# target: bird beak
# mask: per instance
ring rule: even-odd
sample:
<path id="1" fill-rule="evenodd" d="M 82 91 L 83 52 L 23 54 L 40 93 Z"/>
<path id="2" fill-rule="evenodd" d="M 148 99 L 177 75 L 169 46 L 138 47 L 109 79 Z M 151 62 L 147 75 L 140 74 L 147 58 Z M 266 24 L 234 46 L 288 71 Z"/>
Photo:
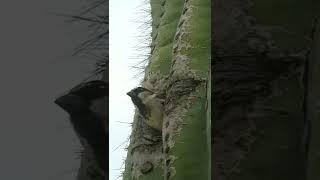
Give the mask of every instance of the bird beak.
<path id="1" fill-rule="evenodd" d="M 63 94 L 65 95 L 62 95 L 55 99 L 54 103 L 60 106 L 61 106 L 62 103 L 63 105 L 63 101 L 64 101 L 67 94 Z"/>
<path id="2" fill-rule="evenodd" d="M 66 106 L 65 101 L 67 99 L 67 95 L 64 95 L 60 97 L 55 100 L 54 103 L 63 109 L 65 109 Z"/>
<path id="3" fill-rule="evenodd" d="M 126 94 L 131 97 L 133 96 L 132 91 L 131 91 Z"/>

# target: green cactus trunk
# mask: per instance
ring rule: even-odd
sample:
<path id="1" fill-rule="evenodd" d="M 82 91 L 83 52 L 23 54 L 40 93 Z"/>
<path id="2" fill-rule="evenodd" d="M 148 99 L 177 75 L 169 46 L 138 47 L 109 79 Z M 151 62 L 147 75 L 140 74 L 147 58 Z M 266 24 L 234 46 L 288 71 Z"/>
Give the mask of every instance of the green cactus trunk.
<path id="1" fill-rule="evenodd" d="M 212 147 L 213 151 L 212 174 L 214 180 L 269 180 L 273 179 L 279 180 L 305 179 L 306 171 L 306 145 L 307 141 L 305 128 L 307 119 L 313 122 L 313 131 L 312 136 L 317 136 L 316 126 L 320 127 L 311 114 L 314 112 L 312 101 L 320 98 L 319 90 L 309 90 L 319 88 L 305 85 L 319 84 L 313 79 L 319 76 L 319 62 L 312 62 L 312 56 L 309 56 L 310 48 L 319 47 L 319 45 L 311 45 L 313 40 L 320 41 L 310 36 L 313 28 L 314 13 L 312 0 L 303 1 L 293 0 L 265 0 L 261 1 L 251 0 L 238 2 L 230 0 L 215 0 L 213 7 L 213 39 L 214 43 L 213 84 L 214 122 L 213 136 L 214 142 Z M 319 179 L 319 171 L 314 170 L 319 167 L 319 158 L 314 154 L 319 151 L 319 142 L 312 138 L 308 166 L 310 170 L 308 174 L 313 174 L 311 179 Z M 317 66 L 317 70 L 305 69 L 307 62 L 311 63 L 310 67 Z"/>
<path id="2" fill-rule="evenodd" d="M 210 0 L 151 0 L 152 26 L 152 48 L 149 63 L 147 67 L 143 86 L 165 97 L 165 105 L 162 134 L 158 134 L 143 124 L 140 117 L 137 113 L 134 119 L 132 135 L 131 133 L 125 170 L 123 177 L 126 180 L 141 180 L 174 179 L 179 180 L 210 179 L 210 138 L 211 134 L 210 121 L 210 112 L 207 94 L 211 92 L 208 78 L 210 63 Z M 146 137 L 160 140 L 151 142 L 146 140 Z"/>

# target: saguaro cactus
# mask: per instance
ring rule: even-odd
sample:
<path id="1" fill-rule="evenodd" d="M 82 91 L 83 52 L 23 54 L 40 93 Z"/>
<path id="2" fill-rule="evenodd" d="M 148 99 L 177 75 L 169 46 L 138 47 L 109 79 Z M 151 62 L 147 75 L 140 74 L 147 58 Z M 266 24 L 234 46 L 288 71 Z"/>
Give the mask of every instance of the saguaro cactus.
<path id="1" fill-rule="evenodd" d="M 163 126 L 161 135 L 144 124 L 137 112 L 135 115 L 125 169 L 123 176 L 124 180 L 139 179 L 153 180 L 162 179 L 175 179 L 179 180 L 198 179 L 209 179 L 210 149 L 210 122 L 210 112 L 207 101 L 207 92 L 212 92 L 209 88 L 208 82 L 210 63 L 210 0 L 151 0 L 152 26 L 152 35 L 151 54 L 148 65 L 145 72 L 145 77 L 143 82 L 143 86 L 159 94 L 165 98 Z"/>

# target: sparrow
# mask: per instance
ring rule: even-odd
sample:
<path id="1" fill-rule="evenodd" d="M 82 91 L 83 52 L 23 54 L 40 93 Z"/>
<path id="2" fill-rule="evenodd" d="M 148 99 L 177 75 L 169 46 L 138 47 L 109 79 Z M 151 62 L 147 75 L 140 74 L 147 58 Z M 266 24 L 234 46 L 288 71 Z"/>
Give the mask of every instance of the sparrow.
<path id="1" fill-rule="evenodd" d="M 153 92 L 148 89 L 141 87 L 136 87 L 126 94 L 130 96 L 133 103 L 138 110 L 139 114 L 143 117 L 145 123 L 151 127 L 157 130 L 162 131 L 163 117 L 163 104 L 164 100 L 160 98 L 157 94 Z"/>

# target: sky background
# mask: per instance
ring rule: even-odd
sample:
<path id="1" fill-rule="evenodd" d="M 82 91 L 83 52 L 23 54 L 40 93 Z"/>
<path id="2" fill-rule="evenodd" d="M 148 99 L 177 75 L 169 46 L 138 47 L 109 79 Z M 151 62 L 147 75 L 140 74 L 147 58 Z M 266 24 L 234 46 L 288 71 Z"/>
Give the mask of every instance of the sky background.
<path id="1" fill-rule="evenodd" d="M 110 137 L 109 150 L 109 180 L 121 180 L 121 174 L 125 168 L 124 163 L 127 153 L 125 149 L 129 143 L 128 141 L 131 131 L 131 125 L 134 113 L 134 106 L 126 93 L 132 89 L 138 86 L 142 79 L 144 74 L 137 70 L 131 67 L 143 60 L 150 49 L 143 47 L 145 43 L 148 44 L 148 38 L 150 35 L 150 30 L 144 23 L 151 19 L 146 11 L 149 7 L 148 1 L 144 0 L 110 0 L 109 9 L 110 32 L 109 37 L 110 48 L 109 61 L 109 81 L 110 86 L 109 97 L 109 133 Z"/>
<path id="2" fill-rule="evenodd" d="M 1 114 L 0 139 L 1 144 L 0 153 L 0 180 L 73 180 L 79 164 L 76 152 L 80 150 L 80 146 L 69 122 L 67 114 L 53 103 L 56 97 L 78 83 L 87 76 L 91 69 L 91 61 L 83 58 L 71 56 L 74 47 L 87 38 L 87 28 L 80 24 L 76 25 L 65 23 L 63 18 L 52 15 L 48 12 L 60 12 L 69 13 L 80 9 L 83 0 L 44 0 L 14 1 L 5 0 L 0 2 L 0 19 L 1 23 L 0 34 L 0 77 L 1 87 L 0 100 Z"/>

